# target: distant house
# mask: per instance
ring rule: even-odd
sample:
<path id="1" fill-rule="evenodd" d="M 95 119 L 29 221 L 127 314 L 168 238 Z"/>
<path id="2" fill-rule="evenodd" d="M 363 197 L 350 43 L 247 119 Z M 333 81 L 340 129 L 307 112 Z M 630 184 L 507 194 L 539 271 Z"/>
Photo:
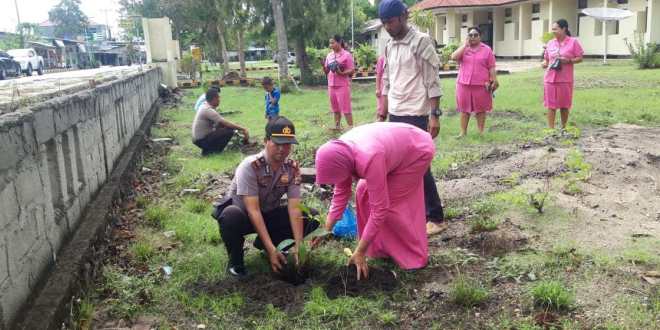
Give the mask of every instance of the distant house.
<path id="1" fill-rule="evenodd" d="M 465 41 L 468 26 L 478 26 L 482 31 L 482 41 L 492 47 L 498 57 L 539 57 L 542 53 L 542 46 L 541 36 L 545 33 L 551 31 L 552 23 L 562 17 L 569 22 L 569 30 L 580 40 L 586 55 L 603 56 L 604 30 L 608 39 L 608 54 L 613 55 L 626 56 L 630 55 L 624 39 L 634 40 L 637 34 L 643 35 L 646 42 L 660 43 L 660 0 L 491 0 L 424 0 L 414 6 L 424 10 L 430 10 L 435 16 L 435 27 L 428 32 L 439 44 L 444 45 L 452 42 L 461 43 Z M 609 22 L 605 24 L 581 13 L 583 8 L 601 7 L 605 6 L 626 9 L 634 12 L 633 16 L 618 22 Z"/>
<path id="2" fill-rule="evenodd" d="M 101 24 L 91 21 L 87 27 L 84 33 L 80 35 L 68 35 L 64 38 L 71 39 L 77 39 L 91 41 L 102 41 L 109 40 L 111 36 L 109 28 L 105 25 Z M 39 23 L 39 35 L 48 38 L 56 38 L 55 34 L 56 26 L 52 21 L 47 20 Z"/>
<path id="3" fill-rule="evenodd" d="M 380 56 L 384 51 L 384 49 L 390 37 L 386 30 L 384 28 L 379 18 L 366 21 L 362 29 L 362 33 L 368 41 L 371 46 L 377 51 L 377 55 Z"/>

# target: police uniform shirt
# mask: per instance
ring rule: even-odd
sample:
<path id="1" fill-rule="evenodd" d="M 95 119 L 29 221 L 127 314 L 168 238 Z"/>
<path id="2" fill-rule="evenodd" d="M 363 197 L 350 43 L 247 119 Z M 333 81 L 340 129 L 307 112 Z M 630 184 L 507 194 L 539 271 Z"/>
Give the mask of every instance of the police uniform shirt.
<path id="1" fill-rule="evenodd" d="M 292 160 L 288 160 L 283 163 L 277 171 L 273 171 L 269 164 L 266 162 L 264 150 L 260 153 L 246 157 L 240 164 L 237 169 L 231 185 L 232 204 L 238 206 L 245 211 L 247 210 L 243 201 L 243 196 L 258 196 L 260 208 L 262 212 L 266 212 L 271 211 L 279 206 L 281 197 L 286 194 L 288 198 L 300 198 L 301 194 L 300 189 L 300 176 L 297 164 Z"/>

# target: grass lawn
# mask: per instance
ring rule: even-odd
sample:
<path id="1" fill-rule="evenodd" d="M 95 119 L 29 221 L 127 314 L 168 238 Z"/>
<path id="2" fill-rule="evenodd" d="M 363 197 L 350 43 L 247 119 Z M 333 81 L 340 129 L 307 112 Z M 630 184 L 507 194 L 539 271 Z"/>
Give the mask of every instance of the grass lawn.
<path id="1" fill-rule="evenodd" d="M 107 263 L 95 289 L 82 298 L 74 328 L 91 319 L 115 325 L 140 323 L 147 318 L 152 327 L 166 329 L 210 328 L 214 329 L 241 328 L 279 329 L 284 328 L 339 328 L 542 329 L 538 323 L 560 328 L 649 329 L 660 326 L 660 292 L 641 285 L 637 275 L 620 270 L 633 264 L 656 270 L 660 263 L 658 237 L 642 238 L 618 253 L 598 251 L 559 238 L 571 235 L 571 213 L 550 205 L 542 215 L 531 210 L 513 183 L 510 189 L 468 201 L 458 201 L 447 195 L 447 218 L 461 218 L 469 209 L 476 217 L 467 236 L 477 237 L 496 228 L 514 213 L 530 224 L 521 230 L 541 236 L 549 222 L 563 227 L 555 244 L 540 244 L 494 257 L 469 248 L 434 248 L 427 269 L 416 273 L 401 272 L 396 266 L 378 260 L 372 263 L 377 270 L 371 283 L 363 286 L 347 283 L 343 247 L 353 248 L 356 242 L 334 241 L 314 251 L 312 265 L 317 270 L 304 285 L 294 287 L 271 277 L 266 260 L 250 245 L 245 261 L 254 277 L 250 283 L 236 283 L 225 274 L 226 256 L 215 221 L 210 217 L 211 203 L 200 196 L 180 196 L 184 188 L 204 189 L 211 176 L 232 172 L 244 156 L 236 147 L 213 157 L 201 158 L 190 137 L 194 101 L 203 90 L 188 90 L 181 106 L 161 111 L 162 123 L 152 131 L 155 137 L 173 137 L 177 143 L 166 152 L 157 150 L 146 155 L 142 166 L 158 171 L 157 179 L 143 173 L 141 183 L 152 188 L 139 191 L 135 199 L 126 203 L 123 215 L 134 219 L 133 234 Z M 454 79 L 443 79 L 441 132 L 435 143 L 438 151 L 432 166 L 441 186 L 450 172 L 469 168 L 495 148 L 521 144 L 539 144 L 553 134 L 546 127 L 542 99 L 542 70 L 501 76 L 493 113 L 488 118 L 485 136 L 477 137 L 475 123 L 471 123 L 467 139 L 457 139 L 459 122 L 455 112 Z M 629 61 L 604 67 L 592 61 L 576 66 L 576 85 L 570 132 L 576 136 L 617 122 L 656 127 L 660 122 L 660 72 L 635 70 Z M 303 92 L 283 94 L 280 113 L 295 122 L 299 143 L 292 156 L 306 166 L 312 166 L 315 147 L 335 136 L 325 88 L 305 88 Z M 238 111 L 225 117 L 248 127 L 254 140 L 262 141 L 264 134 L 263 89 L 228 87 L 221 90 L 221 111 Z M 352 84 L 353 112 L 356 124 L 372 122 L 375 114 L 375 84 Z M 590 168 L 576 153 L 567 166 L 575 170 L 576 180 L 587 181 Z M 608 297 L 599 295 L 594 283 L 607 283 L 608 287 L 625 286 L 633 291 Z M 617 313 L 603 314 L 595 302 L 603 300 L 613 305 Z M 310 194 L 307 203 L 322 207 L 328 203 Z M 172 267 L 171 275 L 163 274 L 163 265 Z M 561 143 L 574 144 L 576 139 L 568 139 Z M 393 270 L 397 275 L 393 282 L 389 276 Z M 511 182 L 518 180 L 513 172 Z"/>

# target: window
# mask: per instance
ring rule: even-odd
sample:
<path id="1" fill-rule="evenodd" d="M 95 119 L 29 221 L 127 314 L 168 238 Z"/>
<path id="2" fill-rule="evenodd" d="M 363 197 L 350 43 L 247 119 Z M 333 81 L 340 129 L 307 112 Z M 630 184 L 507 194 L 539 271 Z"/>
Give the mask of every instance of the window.
<path id="1" fill-rule="evenodd" d="M 578 0 L 578 9 L 583 9 L 588 8 L 588 1 L 586 0 Z"/>
<path id="2" fill-rule="evenodd" d="M 617 21 L 619 20 L 615 21 L 615 33 L 613 34 L 618 35 L 619 33 L 619 21 Z"/>
<path id="3" fill-rule="evenodd" d="M 512 23 L 512 8 L 505 8 L 505 24 L 508 23 Z"/>
<path id="4" fill-rule="evenodd" d="M 620 4 L 628 4 L 628 0 L 617 0 L 617 3 Z"/>
<path id="5" fill-rule="evenodd" d="M 532 14 L 535 14 L 540 13 L 540 4 L 538 3 L 534 4 L 532 4 Z"/>
<path id="6" fill-rule="evenodd" d="M 467 14 L 463 14 L 461 19 L 461 23 L 462 22 L 464 23 L 468 21 L 468 16 Z"/>
<path id="7" fill-rule="evenodd" d="M 579 13 L 578 15 L 576 27 L 577 36 L 581 35 L 580 34 L 580 24 L 582 17 L 584 17 L 588 16 L 583 13 Z"/>

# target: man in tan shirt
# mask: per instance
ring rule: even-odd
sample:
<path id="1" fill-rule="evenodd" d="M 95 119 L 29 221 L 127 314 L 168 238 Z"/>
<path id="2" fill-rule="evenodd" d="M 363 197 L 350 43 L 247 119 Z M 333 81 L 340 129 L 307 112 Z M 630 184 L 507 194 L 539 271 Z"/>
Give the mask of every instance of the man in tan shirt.
<path id="1" fill-rule="evenodd" d="M 438 79 L 440 61 L 435 51 L 433 40 L 426 34 L 418 31 L 408 25 L 408 11 L 405 5 L 399 0 L 383 0 L 379 5 L 379 15 L 386 30 L 392 38 L 386 46 L 385 53 L 382 95 L 387 95 L 384 102 L 385 114 L 379 116 L 378 121 L 386 121 L 388 114 L 390 122 L 403 122 L 428 131 L 434 139 L 439 133 L 439 118 L 441 114 L 439 106 L 439 100 L 442 94 Z M 425 202 L 427 217 L 427 232 L 430 236 L 446 229 L 442 206 L 434 179 L 429 168 L 424 177 Z"/>
<path id="2" fill-rule="evenodd" d="M 244 140 L 247 141 L 249 137 L 248 130 L 241 126 L 225 120 L 216 110 L 220 102 L 219 89 L 211 87 L 206 93 L 206 102 L 201 105 L 196 113 L 192 127 L 192 135 L 193 143 L 202 150 L 202 156 L 222 152 L 229 142 L 237 130 L 242 132 Z"/>

